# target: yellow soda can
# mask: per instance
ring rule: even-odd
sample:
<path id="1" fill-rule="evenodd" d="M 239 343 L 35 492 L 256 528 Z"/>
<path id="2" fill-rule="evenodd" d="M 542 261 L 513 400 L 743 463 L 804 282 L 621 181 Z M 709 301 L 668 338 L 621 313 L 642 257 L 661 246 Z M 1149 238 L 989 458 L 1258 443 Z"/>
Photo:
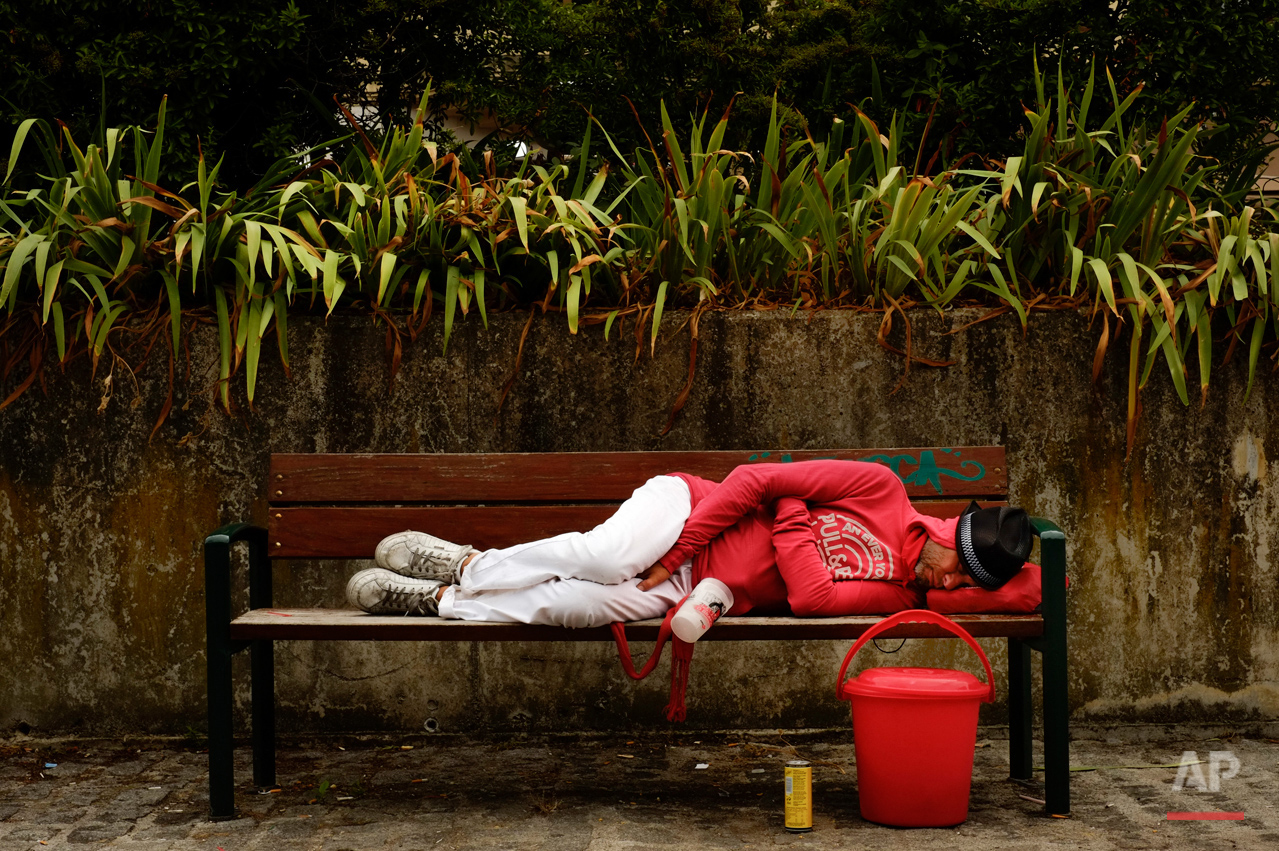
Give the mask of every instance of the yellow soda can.
<path id="1" fill-rule="evenodd" d="M 809 762 L 801 760 L 788 761 L 785 771 L 785 800 L 784 804 L 785 830 L 794 834 L 812 831 L 812 770 Z"/>

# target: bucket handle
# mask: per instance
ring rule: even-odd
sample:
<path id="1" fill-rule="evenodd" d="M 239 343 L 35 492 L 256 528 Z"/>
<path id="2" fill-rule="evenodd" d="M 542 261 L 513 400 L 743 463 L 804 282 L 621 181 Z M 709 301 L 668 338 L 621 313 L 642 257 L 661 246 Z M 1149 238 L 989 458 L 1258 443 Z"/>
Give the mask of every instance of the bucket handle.
<path id="1" fill-rule="evenodd" d="M 984 667 L 989 687 L 988 693 L 982 702 L 993 703 L 995 699 L 995 686 L 991 668 L 986 655 L 970 634 L 954 621 L 934 611 L 922 609 L 911 609 L 894 614 L 878 622 L 858 638 L 846 655 L 837 678 L 836 692 L 839 699 L 848 699 L 843 693 L 843 685 L 846 673 L 852 658 L 867 642 L 881 633 L 901 623 L 928 623 L 942 627 L 969 645 L 978 655 Z"/>

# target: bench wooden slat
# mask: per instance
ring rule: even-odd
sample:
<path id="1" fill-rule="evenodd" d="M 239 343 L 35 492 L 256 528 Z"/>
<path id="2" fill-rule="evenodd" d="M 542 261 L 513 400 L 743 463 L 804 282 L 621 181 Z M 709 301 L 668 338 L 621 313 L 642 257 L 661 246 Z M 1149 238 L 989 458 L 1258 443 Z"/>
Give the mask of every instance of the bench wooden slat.
<path id="1" fill-rule="evenodd" d="M 401 507 L 273 507 L 270 512 L 268 528 L 271 556 L 283 558 L 371 558 L 376 544 L 385 536 L 408 529 L 424 531 L 483 549 L 508 546 L 571 531 L 587 531 L 610 516 L 617 507 L 612 504 L 584 505 Z M 923 514 L 940 517 L 957 517 L 968 504 L 967 500 L 917 503 L 916 508 Z"/>
<path id="2" fill-rule="evenodd" d="M 911 499 L 962 498 L 995 499 L 1007 494 L 1007 471 L 1003 447 L 958 447 L 837 450 L 577 453 L 372 455 L 364 454 L 273 454 L 267 494 L 273 504 L 308 502 L 343 503 L 454 503 L 537 502 L 551 498 L 558 502 L 587 501 L 621 501 L 650 476 L 677 471 L 720 480 L 739 464 L 823 459 L 873 460 L 890 465 L 903 479 Z"/>
<path id="3" fill-rule="evenodd" d="M 479 641 L 612 641 L 612 633 L 608 627 L 576 629 L 508 623 L 471 622 L 430 617 L 376 616 L 349 609 L 280 608 L 251 610 L 231 621 L 231 640 L 394 640 Z M 724 617 L 703 637 L 702 641 L 854 639 L 883 619 L 879 616 L 831 618 L 757 617 Z M 950 615 L 975 637 L 1036 637 L 1044 634 L 1041 615 Z M 883 633 L 885 638 L 945 638 L 952 634 L 931 624 L 901 624 Z M 629 641 L 655 641 L 661 624 L 660 618 L 629 623 L 626 628 Z"/>

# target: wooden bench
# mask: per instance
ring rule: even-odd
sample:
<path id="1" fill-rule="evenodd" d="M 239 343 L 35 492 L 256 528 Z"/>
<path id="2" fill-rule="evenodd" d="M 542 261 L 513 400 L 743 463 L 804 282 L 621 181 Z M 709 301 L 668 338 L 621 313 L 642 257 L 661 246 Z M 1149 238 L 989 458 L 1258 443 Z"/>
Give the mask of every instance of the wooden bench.
<path id="1" fill-rule="evenodd" d="M 250 650 L 253 774 L 256 787 L 275 786 L 275 710 L 273 642 L 281 640 L 542 641 L 613 641 L 608 627 L 584 629 L 369 615 L 348 609 L 272 609 L 272 566 L 275 559 L 370 559 L 379 539 L 407 528 L 436 531 L 483 548 L 500 547 L 564 532 L 588 529 L 607 518 L 634 488 L 651 476 L 678 470 L 719 481 L 740 463 L 782 463 L 827 457 L 884 463 L 900 475 L 919 511 L 941 517 L 957 516 L 971 499 L 1000 505 L 1007 496 L 1007 470 L 1002 447 L 769 452 L 738 451 L 433 455 L 273 455 L 269 472 L 267 528 L 237 522 L 220 529 L 205 539 L 210 791 L 211 818 L 234 819 L 232 656 Z M 1043 614 L 954 616 L 975 637 L 1004 637 L 1008 639 L 1011 777 L 1032 779 L 1031 650 L 1042 653 L 1046 813 L 1069 812 L 1064 535 L 1052 522 L 1035 518 L 1044 582 Z M 725 641 L 758 640 L 856 639 L 880 618 L 726 617 L 703 640 Z M 248 545 L 248 612 L 232 614 L 232 548 L 238 541 Z M 884 637 L 946 637 L 947 633 L 927 624 L 902 624 Z M 625 631 L 630 641 L 655 641 L 661 620 L 629 623 Z"/>

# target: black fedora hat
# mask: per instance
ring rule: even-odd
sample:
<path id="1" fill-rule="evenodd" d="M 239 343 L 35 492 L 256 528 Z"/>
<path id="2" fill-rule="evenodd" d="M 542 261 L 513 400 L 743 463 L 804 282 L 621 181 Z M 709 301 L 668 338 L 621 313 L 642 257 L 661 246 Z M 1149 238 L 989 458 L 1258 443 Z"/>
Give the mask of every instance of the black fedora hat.
<path id="1" fill-rule="evenodd" d="M 963 512 L 956 528 L 956 548 L 961 564 L 980 586 L 989 590 L 997 589 L 1016 575 L 1030 555 L 1033 543 L 1033 534 L 1029 517 L 1023 509 L 1008 507 L 992 507 L 983 509 L 974 501 Z"/>

